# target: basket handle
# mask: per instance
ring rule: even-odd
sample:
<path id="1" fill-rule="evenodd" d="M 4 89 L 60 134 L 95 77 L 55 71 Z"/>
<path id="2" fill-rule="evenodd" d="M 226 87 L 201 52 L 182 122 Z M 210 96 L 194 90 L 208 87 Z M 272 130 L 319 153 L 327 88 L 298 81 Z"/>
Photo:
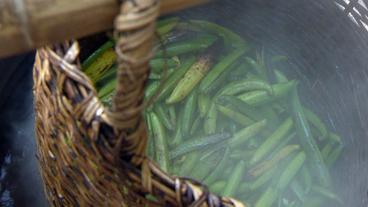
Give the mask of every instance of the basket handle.
<path id="1" fill-rule="evenodd" d="M 155 29 L 155 22 L 159 14 L 159 8 L 160 4 L 159 0 L 126 0 L 121 3 L 120 13 L 115 20 L 115 32 L 117 60 L 118 65 L 117 74 L 117 83 L 111 109 L 106 111 L 107 119 L 110 125 L 114 127 L 116 137 L 119 137 L 117 149 L 125 156 L 132 157 L 132 163 L 137 166 L 142 162 L 142 156 L 132 156 L 135 155 L 144 155 L 147 142 L 147 135 L 145 123 L 142 116 L 144 93 L 144 88 L 148 78 L 149 72 L 149 61 L 152 56 L 152 47 Z"/>

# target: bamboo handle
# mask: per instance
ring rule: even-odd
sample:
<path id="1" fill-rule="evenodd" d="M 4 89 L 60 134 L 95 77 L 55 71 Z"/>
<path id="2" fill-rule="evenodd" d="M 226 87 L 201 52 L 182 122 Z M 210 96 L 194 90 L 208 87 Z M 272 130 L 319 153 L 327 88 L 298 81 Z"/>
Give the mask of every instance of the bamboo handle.
<path id="1" fill-rule="evenodd" d="M 67 39 L 78 38 L 103 31 L 112 28 L 114 19 L 119 12 L 118 0 L 2 0 L 0 3 L 0 57 L 4 57 L 31 50 L 45 45 L 59 42 Z M 160 10 L 161 14 L 165 14 L 202 3 L 209 0 L 161 0 Z"/>

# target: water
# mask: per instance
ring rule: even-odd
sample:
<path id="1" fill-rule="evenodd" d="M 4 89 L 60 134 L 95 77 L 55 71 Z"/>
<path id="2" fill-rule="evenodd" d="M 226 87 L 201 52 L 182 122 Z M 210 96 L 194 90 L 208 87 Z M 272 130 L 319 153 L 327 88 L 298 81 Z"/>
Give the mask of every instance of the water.
<path id="1" fill-rule="evenodd" d="M 344 139 L 345 149 L 342 157 L 335 166 L 332 173 L 337 191 L 347 206 L 358 207 L 368 206 L 368 180 L 366 175 L 368 171 L 368 129 L 368 109 L 367 82 L 368 61 L 367 57 L 368 43 L 368 34 L 366 29 L 355 24 L 347 14 L 335 5 L 335 1 L 281 0 L 271 1 L 256 0 L 242 1 L 218 1 L 211 5 L 186 11 L 181 14 L 185 18 L 192 18 L 205 19 L 223 24 L 243 35 L 245 39 L 259 47 L 268 48 L 276 54 L 281 54 L 289 57 L 289 63 L 288 76 L 301 80 L 305 88 L 302 92 L 303 101 L 326 121 L 330 128 L 336 130 Z M 366 15 L 367 11 L 360 7 L 359 13 Z M 340 1 L 336 1 L 353 11 L 350 7 Z M 354 18 L 360 18 L 354 10 Z M 343 1 L 351 3 L 356 1 Z"/>
<path id="2" fill-rule="evenodd" d="M 314 165 L 308 165 L 315 160 L 329 160 L 327 156 L 320 156 L 318 150 L 309 147 L 301 140 L 314 139 L 321 150 L 330 144 L 339 150 L 341 142 L 335 143 L 317 138 L 323 135 L 328 139 L 327 133 L 322 133 L 314 126 L 314 133 L 311 138 L 309 130 L 305 135 L 296 130 L 292 124 L 293 113 L 289 108 L 291 102 L 288 95 L 296 82 L 290 80 L 298 80 L 301 100 L 304 107 L 313 110 L 319 115 L 314 115 L 318 122 L 318 116 L 322 117 L 321 121 L 327 125 L 327 130 L 340 135 L 338 118 L 332 116 L 329 112 L 340 112 L 336 110 L 328 110 L 324 96 L 335 99 L 334 94 L 328 93 L 329 89 L 321 77 L 316 78 L 310 75 L 292 59 L 284 58 L 279 62 L 272 61 L 275 55 L 286 55 L 269 47 L 267 41 L 258 43 L 245 38 L 246 43 L 253 46 L 247 53 L 243 54 L 233 52 L 234 48 L 228 49 L 230 45 L 222 46 L 222 41 L 215 41 L 213 45 L 203 51 L 195 51 L 197 58 L 210 56 L 215 65 L 203 64 L 201 70 L 206 76 L 190 91 L 183 90 L 179 93 L 179 86 L 188 86 L 196 84 L 188 81 L 201 76 L 186 76 L 189 72 L 185 74 L 168 96 L 158 98 L 152 108 L 145 111 L 145 115 L 151 135 L 148 153 L 165 171 L 175 175 L 194 178 L 208 185 L 211 191 L 221 195 L 228 195 L 253 204 L 257 203 L 265 191 L 277 185 L 283 186 L 277 196 L 284 205 L 301 200 L 310 199 L 314 192 L 296 198 L 289 184 L 284 169 L 292 169 L 297 165 L 296 179 L 303 190 L 309 191 L 308 183 L 302 176 L 301 166 L 304 164 L 309 171 L 305 173 L 312 177 L 314 188 L 318 190 L 320 178 L 324 175 L 328 174 L 324 168 Z M 215 69 L 219 60 L 212 48 L 220 48 L 221 54 L 225 58 L 230 54 L 242 55 L 214 81 L 220 85 L 207 91 L 202 89 L 202 85 Z M 180 62 L 179 66 L 174 64 L 169 67 L 169 83 L 176 74 L 184 75 L 181 71 L 191 67 L 192 62 L 188 60 L 187 54 L 180 54 L 176 53 L 174 59 Z M 224 95 L 223 89 L 234 83 L 255 87 Z M 269 166 L 270 160 L 266 161 L 273 153 L 277 157 L 281 157 L 276 166 L 266 169 L 272 172 L 271 176 L 264 172 L 264 166 Z M 160 81 L 154 74 L 159 72 L 155 71 L 149 76 L 147 91 L 157 86 Z M 274 68 L 287 73 L 287 77 L 275 79 Z M 177 45 L 181 41 L 189 41 L 194 35 L 189 33 L 185 39 L 185 31 L 183 36 L 177 40 Z M 111 101 L 110 95 L 100 97 L 104 103 Z M 254 135 L 248 137 L 245 142 L 243 128 L 248 136 L 249 131 L 254 131 Z M 265 175 L 267 182 L 261 185 L 257 180 Z M 279 102 L 269 98 L 271 93 L 280 98 Z M 283 153 L 296 147 L 305 151 L 293 150 L 287 155 Z M 194 15 L 183 15 L 185 19 L 199 18 Z M 244 47 L 241 40 L 237 40 L 236 46 Z M 209 22 L 200 25 L 211 25 L 210 28 L 218 27 Z M 235 145 L 229 137 L 238 137 Z M 256 93 L 258 98 L 249 98 L 251 93 Z M 172 44 L 176 43 L 168 43 L 167 48 L 171 52 Z M 225 146 L 230 143 L 230 156 Z M 270 135 L 277 129 L 279 136 Z M 335 191 L 336 186 L 330 186 L 329 191 Z M 265 87 L 266 83 L 275 84 L 270 90 L 271 86 Z M 262 169 L 260 173 L 251 173 L 255 170 Z M 284 178 L 282 183 L 277 180 L 280 176 Z M 268 137 L 279 140 L 269 142 Z M 167 53 L 168 58 L 172 58 L 173 53 Z M 328 176 L 323 176 L 323 180 L 329 180 Z M 215 139 L 219 144 L 213 147 Z M 114 77 L 110 77 L 108 82 L 113 81 Z M 308 120 L 311 126 L 315 121 Z M 185 98 L 176 94 L 184 94 Z M 230 135 L 226 137 L 222 132 Z M 306 153 L 308 158 L 304 162 Z M 295 164 L 290 167 L 289 162 Z M 219 28 L 216 32 L 224 30 Z M 233 182 L 233 187 L 228 184 Z M 188 22 L 193 26 L 194 22 Z M 219 141 L 216 137 L 222 137 Z M 330 206 L 336 206 L 333 202 Z"/>

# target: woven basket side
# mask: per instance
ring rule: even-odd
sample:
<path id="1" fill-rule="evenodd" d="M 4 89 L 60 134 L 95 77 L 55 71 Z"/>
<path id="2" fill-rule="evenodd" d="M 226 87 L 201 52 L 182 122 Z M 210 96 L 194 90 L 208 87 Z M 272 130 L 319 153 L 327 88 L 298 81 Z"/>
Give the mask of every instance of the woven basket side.
<path id="1" fill-rule="evenodd" d="M 44 48 L 37 52 L 34 73 L 34 88 L 36 116 L 36 127 L 39 161 L 46 190 L 49 201 L 55 206 L 124 206 L 126 199 L 122 193 L 126 183 L 122 182 L 119 169 L 113 163 L 107 159 L 112 150 L 104 150 L 110 145 L 105 143 L 103 148 L 99 142 L 104 142 L 99 131 L 101 127 L 98 116 L 103 109 L 96 97 L 96 93 L 89 81 L 76 67 L 72 62 L 61 58 L 49 48 Z"/>

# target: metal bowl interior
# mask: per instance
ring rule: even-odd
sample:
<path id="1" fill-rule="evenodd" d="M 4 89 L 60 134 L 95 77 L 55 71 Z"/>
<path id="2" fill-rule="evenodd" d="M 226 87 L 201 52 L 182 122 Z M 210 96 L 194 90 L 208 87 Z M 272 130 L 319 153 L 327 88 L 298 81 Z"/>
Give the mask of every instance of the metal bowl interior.
<path id="1" fill-rule="evenodd" d="M 229 0 L 227 1 L 216 1 L 212 4 L 184 11 L 179 14 L 184 18 L 191 19 L 203 19 L 219 23 L 239 33 L 249 42 L 258 49 L 265 48 L 271 55 L 276 54 L 288 56 L 289 60 L 283 69 L 289 76 L 301 81 L 301 95 L 303 102 L 321 116 L 329 126 L 343 137 L 345 148 L 342 156 L 331 171 L 334 178 L 335 189 L 347 206 L 368 206 L 368 200 L 368 106 L 368 31 L 365 25 L 367 12 L 365 5 L 368 1 L 335 1 L 329 0 L 325 1 L 277 0 L 272 1 L 260 0 Z"/>

